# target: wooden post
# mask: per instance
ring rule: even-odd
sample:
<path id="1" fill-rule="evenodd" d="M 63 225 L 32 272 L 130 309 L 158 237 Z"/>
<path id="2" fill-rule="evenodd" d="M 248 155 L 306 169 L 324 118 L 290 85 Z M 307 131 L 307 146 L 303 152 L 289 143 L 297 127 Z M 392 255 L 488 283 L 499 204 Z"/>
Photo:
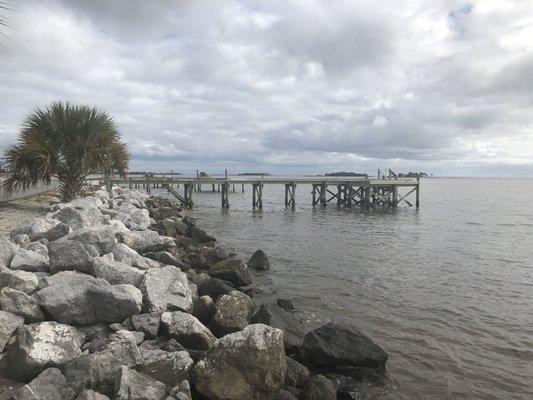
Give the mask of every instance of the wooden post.
<path id="1" fill-rule="evenodd" d="M 421 177 L 417 176 L 416 194 L 416 207 L 418 210 L 420 203 L 420 196 L 419 198 L 420 192 L 420 178 Z"/>
<path id="2" fill-rule="evenodd" d="M 371 204 L 371 195 L 372 187 L 371 185 L 367 185 L 364 189 L 364 201 L 361 202 L 362 206 L 365 208 L 370 208 Z"/>
<path id="3" fill-rule="evenodd" d="M 320 193 L 320 202 L 322 207 L 326 207 L 327 205 L 327 184 L 328 183 L 324 182 L 319 186 L 321 186 Z"/>
<path id="4" fill-rule="evenodd" d="M 257 208 L 262 209 L 262 186 L 263 186 L 262 182 L 257 182 L 252 184 L 253 194 L 253 207 L 254 211 Z"/>
<path id="5" fill-rule="evenodd" d="M 353 187 L 352 185 L 348 185 L 347 188 L 347 207 L 351 208 L 352 206 L 352 201 L 354 193 Z"/>
<path id="6" fill-rule="evenodd" d="M 242 193 L 246 192 L 244 190 L 244 184 L 242 184 Z"/>
<path id="7" fill-rule="evenodd" d="M 340 207 L 342 204 L 342 198 L 341 200 L 342 193 L 342 189 L 343 191 L 342 185 L 337 185 L 337 207 Z"/>
<path id="8" fill-rule="evenodd" d="M 212 184 L 212 192 L 215 192 L 215 184 Z"/>
<path id="9" fill-rule="evenodd" d="M 193 205 L 193 188 L 194 184 L 189 183 L 185 183 L 184 186 L 184 195 L 185 203 L 190 207 L 194 206 Z"/>
<path id="10" fill-rule="evenodd" d="M 222 208 L 229 208 L 229 183 L 226 182 L 222 184 Z"/>
<path id="11" fill-rule="evenodd" d="M 294 210 L 295 206 L 295 196 L 296 184 L 294 183 L 287 183 L 289 184 L 285 184 L 285 206 L 291 206 Z"/>
<path id="12" fill-rule="evenodd" d="M 315 184 L 313 184 L 312 187 L 312 202 L 313 208 L 316 204 L 316 192 L 317 188 Z"/>
<path id="13" fill-rule="evenodd" d="M 398 204 L 398 189 L 397 185 L 393 185 L 392 188 L 392 207 L 396 208 Z"/>

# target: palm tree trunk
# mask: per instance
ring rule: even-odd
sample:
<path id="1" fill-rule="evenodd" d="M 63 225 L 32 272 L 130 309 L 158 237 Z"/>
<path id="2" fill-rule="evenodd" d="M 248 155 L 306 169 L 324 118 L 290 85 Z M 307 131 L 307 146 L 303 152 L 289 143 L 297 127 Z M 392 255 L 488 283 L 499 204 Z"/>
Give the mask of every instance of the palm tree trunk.
<path id="1" fill-rule="evenodd" d="M 66 202 L 70 201 L 78 195 L 79 195 L 83 187 L 85 180 L 85 175 L 77 173 L 71 173 L 60 178 L 60 197 L 61 201 Z"/>

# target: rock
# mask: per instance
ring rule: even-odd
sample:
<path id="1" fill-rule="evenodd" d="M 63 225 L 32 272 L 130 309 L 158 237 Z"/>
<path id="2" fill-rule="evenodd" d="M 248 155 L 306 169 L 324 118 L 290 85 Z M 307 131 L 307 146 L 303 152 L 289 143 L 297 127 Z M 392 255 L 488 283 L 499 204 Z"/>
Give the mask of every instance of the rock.
<path id="1" fill-rule="evenodd" d="M 127 246 L 141 254 L 151 252 L 163 251 L 175 246 L 176 244 L 173 238 L 164 236 L 160 236 L 157 232 L 149 230 L 137 231 L 127 232 L 119 234 L 120 240 L 118 240 Z"/>
<path id="2" fill-rule="evenodd" d="M 0 306 L 2 310 L 18 315 L 24 318 L 27 323 L 36 322 L 44 320 L 44 315 L 38 303 L 34 298 L 23 292 L 6 287 L 0 291 Z"/>
<path id="3" fill-rule="evenodd" d="M 36 288 L 38 284 L 38 279 L 36 275 L 30 272 L 23 271 L 19 270 L 12 270 L 0 265 L 0 289 L 4 287 L 8 287 L 28 294 L 32 293 Z"/>
<path id="4" fill-rule="evenodd" d="M 106 396 L 92 390 L 84 390 L 77 396 L 75 400 L 108 400 L 110 399 Z"/>
<path id="5" fill-rule="evenodd" d="M 111 285 L 105 280 L 71 271 L 64 271 L 47 278 L 48 286 L 37 292 L 34 296 L 42 307 L 55 319 L 60 322 L 82 325 L 89 325 L 101 322 L 115 323 L 123 321 L 141 311 L 142 293 L 132 285 Z"/>
<path id="6" fill-rule="evenodd" d="M 121 366 L 133 367 L 139 365 L 142 360 L 138 347 L 132 337 L 117 336 L 94 354 L 84 354 L 65 365 L 64 372 L 67 383 L 78 393 L 87 389 L 92 389 L 107 395 L 112 393 L 115 381 L 116 373 L 120 370 Z"/>
<path id="7" fill-rule="evenodd" d="M 303 365 L 289 357 L 286 358 L 287 364 L 287 372 L 285 378 L 285 384 L 288 386 L 298 388 L 302 387 L 307 381 L 309 379 L 310 373 L 308 369 Z"/>
<path id="8" fill-rule="evenodd" d="M 27 250 L 22 248 L 17 249 L 11 262 L 10 267 L 13 270 L 21 270 L 33 272 L 45 272 L 49 270 L 48 262 L 46 258 L 42 255 L 38 253 L 31 250 Z"/>
<path id="9" fill-rule="evenodd" d="M 110 340 L 116 340 L 115 337 L 124 337 L 133 340 L 137 345 L 141 344 L 144 340 L 144 333 L 135 331 L 123 330 L 125 329 L 121 330 L 118 330 L 115 334 L 110 337 Z"/>
<path id="10" fill-rule="evenodd" d="M 276 301 L 277 305 L 287 311 L 292 311 L 296 309 L 296 308 L 293 303 L 292 300 L 286 299 L 277 299 Z"/>
<path id="11" fill-rule="evenodd" d="M 72 207 L 64 207 L 53 215 L 53 218 L 58 220 L 70 227 L 74 231 L 89 227 L 94 226 L 101 224 L 106 220 L 104 216 L 97 210 L 93 210 L 89 211 L 79 210 Z"/>
<path id="12" fill-rule="evenodd" d="M 211 297 L 211 298 L 215 300 L 219 297 L 230 292 L 236 290 L 231 284 L 220 279 L 212 278 L 207 281 L 198 285 L 198 294 L 201 296 L 207 295 Z"/>
<path id="13" fill-rule="evenodd" d="M 215 241 L 217 240 L 213 237 L 209 236 L 205 231 L 199 228 L 195 227 L 190 227 L 189 230 L 189 236 L 196 241 L 200 243 L 206 243 Z"/>
<path id="14" fill-rule="evenodd" d="M 194 362 L 187 351 L 168 352 L 161 350 L 160 350 L 149 353 L 151 354 L 145 358 L 142 363 L 137 369 L 140 372 L 168 385 L 175 386 L 184 379 L 188 379 L 188 374 L 192 367 Z"/>
<path id="15" fill-rule="evenodd" d="M 193 315 L 197 318 L 203 323 L 205 324 L 209 323 L 215 312 L 215 305 L 213 299 L 209 296 L 205 295 L 197 298 L 193 298 Z"/>
<path id="16" fill-rule="evenodd" d="M 17 247 L 14 243 L 5 238 L 4 236 L 0 235 L 0 263 L 7 267 L 9 267 L 12 260 L 15 254 Z"/>
<path id="17" fill-rule="evenodd" d="M 169 336 L 176 339 L 177 341 L 188 349 L 199 350 L 206 350 L 212 346 L 216 339 L 209 329 L 202 324 L 199 320 L 192 315 L 178 311 L 166 312 L 161 315 L 161 320 L 165 333 Z"/>
<path id="18" fill-rule="evenodd" d="M 211 277 L 220 279 L 228 281 L 236 285 L 237 287 L 246 286 L 252 283 L 252 278 L 250 273 L 245 263 L 240 260 L 234 259 L 227 259 L 211 265 L 208 272 Z"/>
<path id="19" fill-rule="evenodd" d="M 44 233 L 31 235 L 30 237 L 32 241 L 38 240 L 44 238 L 51 242 L 59 239 L 67 235 L 71 232 L 71 228 L 66 224 L 61 222 L 50 229 Z"/>
<path id="20" fill-rule="evenodd" d="M 147 270 L 151 268 L 160 266 L 160 264 L 154 260 L 148 259 L 142 256 L 134 250 L 130 248 L 122 243 L 118 243 L 114 248 L 113 253 L 115 260 L 131 266 L 138 269 L 143 270 Z"/>
<path id="21" fill-rule="evenodd" d="M 305 400 L 336 400 L 336 392 L 334 387 L 331 381 L 322 375 L 313 375 L 307 382 L 304 389 L 303 398 Z"/>
<path id="22" fill-rule="evenodd" d="M 81 345 L 83 344 L 84 336 L 72 326 L 66 325 L 50 321 L 27 325 L 23 325 L 18 328 L 17 338 L 13 346 L 8 349 L 7 356 L 7 361 L 9 368 L 9 372 L 12 377 L 23 381 L 27 381 L 35 377 L 42 371 L 50 367 L 59 367 L 81 355 Z"/>
<path id="23" fill-rule="evenodd" d="M 0 353 L 2 353 L 5 346 L 11 337 L 18 327 L 24 324 L 24 318 L 9 312 L 4 311 L 0 311 Z"/>
<path id="24" fill-rule="evenodd" d="M 160 314 L 156 313 L 151 313 L 149 314 L 141 314 L 135 315 L 131 317 L 131 323 L 136 331 L 139 331 L 144 333 L 147 339 L 153 339 L 157 337 L 159 333 L 161 321 Z"/>
<path id="25" fill-rule="evenodd" d="M 184 380 L 174 387 L 171 391 L 169 395 L 170 398 L 178 400 L 192 400 L 190 385 L 188 381 Z"/>
<path id="26" fill-rule="evenodd" d="M 30 250 L 42 255 L 47 261 L 49 258 L 49 254 L 47 245 L 42 242 L 47 242 L 45 241 L 47 240 L 43 239 L 41 241 L 33 242 L 28 244 L 26 247 L 27 250 Z"/>
<path id="27" fill-rule="evenodd" d="M 66 383 L 65 379 L 58 368 L 48 368 L 42 372 L 33 380 L 29 384 L 25 385 L 14 392 L 11 398 L 13 400 L 72 400 L 75 398 L 76 394 Z"/>
<path id="28" fill-rule="evenodd" d="M 70 241 L 79 242 L 85 246 L 95 246 L 98 250 L 99 256 L 112 252 L 117 242 L 114 228 L 110 226 L 98 226 L 96 227 L 90 227 L 81 229 L 71 233 L 61 239 L 61 242 L 72 242 Z"/>
<path id="29" fill-rule="evenodd" d="M 297 312 L 290 312 L 281 307 L 276 303 L 263 303 L 252 318 L 252 323 L 261 323 L 280 329 L 284 332 L 284 338 L 285 348 L 288 353 L 292 353 L 297 352 L 303 341 L 303 339 L 306 333 L 306 328 L 302 317 Z"/>
<path id="30" fill-rule="evenodd" d="M 215 308 L 216 309 L 215 314 L 212 320 L 213 329 L 219 337 L 229 333 L 237 332 L 245 328 L 250 323 L 254 307 L 253 301 L 244 293 L 237 291 L 233 291 L 228 294 L 222 296 L 217 300 Z"/>
<path id="31" fill-rule="evenodd" d="M 165 384 L 143 374 L 135 371 L 125 366 L 120 369 L 116 382 L 115 400 L 161 400 L 165 399 L 167 393 Z"/>
<path id="32" fill-rule="evenodd" d="M 31 241 L 28 235 L 24 234 L 20 234 L 22 235 L 17 235 L 12 237 L 12 241 L 17 244 L 24 247 L 26 245 L 30 243 L 31 243 Z"/>
<path id="33" fill-rule="evenodd" d="M 161 312 L 179 310 L 187 312 L 192 310 L 192 295 L 186 275 L 179 268 L 169 265 L 161 268 L 152 269 L 146 272 L 141 285 L 141 289 L 144 294 L 144 310 L 149 313 L 154 312 L 163 313 Z"/>
<path id="34" fill-rule="evenodd" d="M 125 225 L 125 226 L 131 230 L 136 230 L 140 231 L 148 229 L 150 225 L 150 218 L 148 210 L 144 209 L 137 209 L 129 213 L 119 213 L 114 219 L 122 221 Z"/>
<path id="35" fill-rule="evenodd" d="M 93 258 L 82 243 L 77 241 L 71 240 L 66 241 L 62 239 L 62 240 L 50 243 L 49 246 L 50 270 L 51 274 L 56 274 L 57 272 L 70 270 L 77 271 L 87 274 L 94 275 L 94 265 Z"/>
<path id="36" fill-rule="evenodd" d="M 299 397 L 298 397 L 294 395 L 290 392 L 282 389 L 283 390 L 280 390 L 275 400 L 298 400 Z"/>
<path id="37" fill-rule="evenodd" d="M 196 377 L 196 390 L 208 398 L 242 400 L 255 399 L 260 400 L 272 399 L 280 389 L 283 383 L 287 366 L 283 344 L 283 331 L 260 324 L 246 326 L 243 331 L 227 335 L 217 340 L 214 346 L 207 352 L 206 356 L 195 365 L 194 370 Z"/>
<path id="38" fill-rule="evenodd" d="M 171 253 L 166 251 L 162 251 L 160 252 L 153 252 L 145 253 L 144 256 L 151 259 L 159 262 L 165 265 L 172 265 L 177 267 L 184 271 L 188 269 L 188 268 L 181 260 Z"/>
<path id="39" fill-rule="evenodd" d="M 139 287 L 143 279 L 145 272 L 117 261 L 109 261 L 102 258 L 93 258 L 95 277 L 107 280 L 111 285 L 122 284 L 128 284 Z"/>
<path id="40" fill-rule="evenodd" d="M 176 237 L 178 233 L 178 232 L 176 228 L 176 223 L 173 219 L 169 218 L 165 219 L 160 222 L 161 229 L 164 231 L 164 235 L 172 237 Z"/>
<path id="41" fill-rule="evenodd" d="M 300 352 L 302 357 L 305 362 L 318 367 L 338 368 L 347 367 L 367 367 L 374 368 L 383 367 L 387 360 L 388 356 L 386 352 L 369 338 L 356 329 L 347 325 L 331 322 L 320 327 L 306 334 Z"/>
<path id="42" fill-rule="evenodd" d="M 247 263 L 248 267 L 253 269 L 265 271 L 270 269 L 270 267 L 267 256 L 266 255 L 263 250 L 257 250 L 252 256 Z"/>

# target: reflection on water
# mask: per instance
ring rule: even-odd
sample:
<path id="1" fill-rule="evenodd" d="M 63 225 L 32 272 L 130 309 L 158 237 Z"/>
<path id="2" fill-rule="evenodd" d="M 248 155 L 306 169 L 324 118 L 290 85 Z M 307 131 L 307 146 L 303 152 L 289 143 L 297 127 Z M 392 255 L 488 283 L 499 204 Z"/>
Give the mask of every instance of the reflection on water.
<path id="1" fill-rule="evenodd" d="M 410 208 L 364 212 L 358 209 L 337 209 L 333 204 L 324 209 L 311 207 L 311 187 L 297 186 L 297 210 L 285 210 L 283 186 L 264 186 L 263 211 L 252 212 L 251 191 L 230 193 L 230 211 L 220 210 L 220 193 L 203 192 L 195 194 L 199 224 L 225 243 L 240 249 L 247 256 L 260 247 L 269 255 L 272 271 L 255 275 L 257 286 L 277 296 L 293 298 L 315 324 L 332 319 L 341 320 L 359 327 L 389 352 L 386 380 L 381 385 L 369 384 L 366 389 L 373 399 L 516 399 L 533 398 L 533 244 L 533 180 L 473 179 L 427 179 L 422 182 L 420 211 Z"/>

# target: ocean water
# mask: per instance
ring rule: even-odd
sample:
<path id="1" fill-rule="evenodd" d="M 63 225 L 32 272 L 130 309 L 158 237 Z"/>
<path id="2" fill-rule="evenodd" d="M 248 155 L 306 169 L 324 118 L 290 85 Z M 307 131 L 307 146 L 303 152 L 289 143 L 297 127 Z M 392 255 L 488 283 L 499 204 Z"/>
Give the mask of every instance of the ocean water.
<path id="1" fill-rule="evenodd" d="M 298 308 L 304 311 L 311 324 L 318 325 L 330 320 L 338 320 L 351 324 L 367 334 L 390 354 L 384 379 L 361 385 L 361 398 L 384 399 L 533 399 L 533 179 L 422 179 L 420 209 L 401 207 L 395 210 L 362 211 L 357 208 L 340 210 L 332 202 L 325 208 L 311 206 L 311 186 L 298 185 L 295 211 L 284 207 L 284 188 L 280 185 L 265 185 L 262 211 L 252 211 L 251 188 L 230 194 L 230 210 L 220 210 L 220 192 L 195 192 L 195 215 L 200 226 L 216 236 L 221 243 L 238 248 L 247 258 L 258 248 L 268 253 L 272 270 L 255 274 L 256 285 L 273 296 L 293 299 Z"/>

